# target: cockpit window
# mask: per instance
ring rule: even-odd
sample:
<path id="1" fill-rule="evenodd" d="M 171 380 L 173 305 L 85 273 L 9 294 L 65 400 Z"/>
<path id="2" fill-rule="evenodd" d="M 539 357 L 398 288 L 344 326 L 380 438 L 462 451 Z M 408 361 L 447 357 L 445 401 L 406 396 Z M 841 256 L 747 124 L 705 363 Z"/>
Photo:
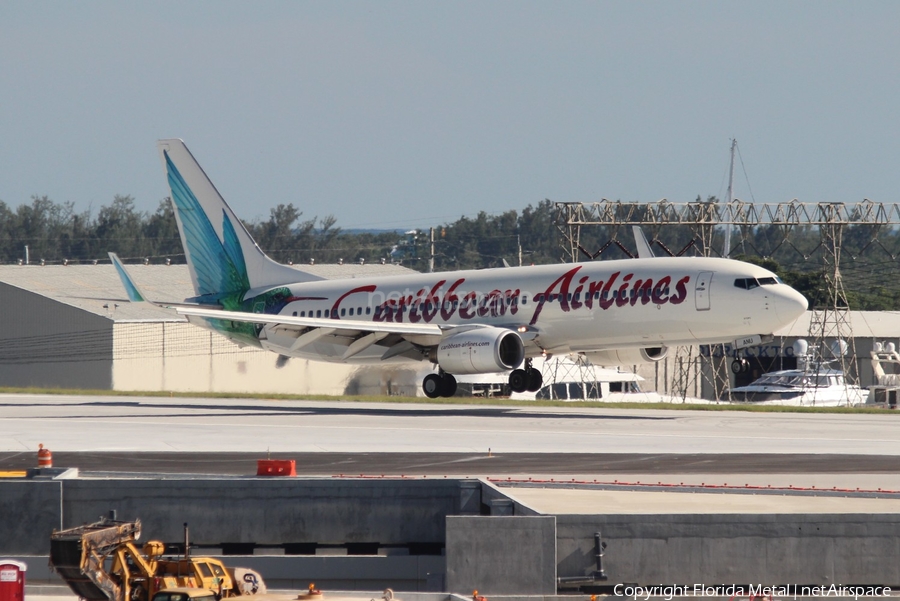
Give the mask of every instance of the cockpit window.
<path id="1" fill-rule="evenodd" d="M 739 278 L 735 279 L 734 284 L 735 287 L 743 289 L 750 290 L 760 286 L 775 285 L 784 283 L 779 277 L 763 277 L 761 278 Z"/>

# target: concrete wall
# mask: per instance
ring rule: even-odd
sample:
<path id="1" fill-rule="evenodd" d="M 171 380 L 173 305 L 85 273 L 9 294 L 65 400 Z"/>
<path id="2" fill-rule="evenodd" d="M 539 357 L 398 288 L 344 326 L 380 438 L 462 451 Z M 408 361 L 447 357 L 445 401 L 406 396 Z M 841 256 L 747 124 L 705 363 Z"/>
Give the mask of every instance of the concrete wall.
<path id="1" fill-rule="evenodd" d="M 106 389 L 111 388 L 112 350 L 112 321 L 34 293 L 0 282 L 0 387 L 50 387 Z"/>
<path id="2" fill-rule="evenodd" d="M 262 575 L 268 589 L 293 590 L 305 590 L 311 582 L 321 590 L 359 590 L 374 591 L 389 588 L 399 591 L 436 592 L 444 590 L 445 559 L 441 556 L 259 556 L 214 555 L 200 552 L 193 555 L 220 559 L 227 566 L 254 569 Z M 27 564 L 27 582 L 33 584 L 66 586 L 62 579 L 49 568 L 49 556 L 17 554 L 16 559 Z M 408 594 L 400 598 L 407 601 Z"/>
<path id="3" fill-rule="evenodd" d="M 388 588 L 400 591 L 430 591 L 435 592 L 444 590 L 445 558 L 441 556 L 420 555 L 416 556 L 353 556 L 309 557 L 295 556 L 275 557 L 253 556 L 224 556 L 220 557 L 226 564 L 254 569 L 263 575 L 268 587 L 295 590 L 306 589 L 311 582 L 321 589 L 364 590 L 381 590 Z"/>
<path id="4" fill-rule="evenodd" d="M 183 523 L 188 521 L 193 544 L 208 547 L 221 547 L 223 543 L 254 543 L 258 545 L 376 543 L 381 545 L 417 543 L 444 543 L 445 516 L 460 512 L 460 486 L 458 480 L 374 481 L 245 478 L 224 480 L 185 478 L 155 479 L 78 479 L 50 482 L 28 481 L 0 481 L 0 507 L 10 519 L 0 520 L 0 554 L 49 553 L 50 529 L 60 527 L 59 508 L 61 502 L 64 528 L 93 522 L 115 509 L 120 520 L 140 519 L 143 526 L 142 540 L 153 539 L 175 544 L 183 539 Z"/>
<path id="5" fill-rule="evenodd" d="M 900 585 L 900 514 L 759 514 L 576 515 L 542 516 L 506 497 L 493 485 L 467 480 L 339 480 L 239 478 L 219 479 L 178 477 L 132 479 L 0 480 L 0 556 L 47 555 L 51 529 L 93 522 L 113 508 L 121 519 L 142 519 L 144 540 L 155 539 L 174 544 L 183 540 L 182 522 L 189 522 L 192 541 L 199 554 L 220 555 L 230 543 L 255 543 L 254 553 L 282 555 L 251 560 L 270 562 L 273 580 L 302 580 L 312 573 L 339 579 L 342 568 L 366 558 L 346 555 L 354 544 L 367 543 L 389 559 L 373 557 L 356 568 L 360 588 L 371 587 L 380 566 L 418 590 L 434 590 L 444 558 L 432 553 L 446 552 L 447 590 L 469 596 L 476 587 L 484 595 L 552 594 L 556 577 L 586 576 L 596 569 L 593 533 L 600 532 L 607 545 L 603 565 L 611 584 L 626 582 L 645 584 L 669 583 L 868 584 Z M 287 544 L 331 545 L 311 552 L 345 553 L 344 557 L 284 555 Z M 417 555 L 409 543 L 419 543 L 433 555 Z"/>
<path id="6" fill-rule="evenodd" d="M 241 567 L 254 569 L 262 575 L 268 589 L 293 590 L 305 590 L 311 582 L 322 590 L 360 590 L 373 591 L 391 588 L 397 591 L 438 592 L 444 590 L 445 560 L 443 556 L 257 556 L 214 555 L 202 552 L 194 552 L 195 557 L 215 557 L 230 567 Z M 27 563 L 27 583 L 66 587 L 65 583 L 49 566 L 49 556 L 17 554 L 16 559 Z M 403 595 L 402 600 L 407 601 L 408 595 Z"/>
<path id="7" fill-rule="evenodd" d="M 558 569 L 560 577 L 585 576 L 595 569 L 593 534 L 599 531 L 608 544 L 602 563 L 611 584 L 626 582 L 645 584 L 684 582 L 715 584 L 721 583 L 820 584 L 900 584 L 900 516 L 887 514 L 807 514 L 721 515 L 663 515 L 557 516 Z"/>
<path id="8" fill-rule="evenodd" d="M 398 590 L 436 591 L 444 588 L 445 559 L 441 554 L 445 541 L 445 516 L 462 511 L 477 511 L 476 502 L 481 496 L 473 493 L 477 481 L 438 480 L 370 481 L 243 478 L 224 480 L 186 478 L 31 480 L 0 480 L 0 556 L 44 555 L 36 562 L 45 565 L 52 530 L 93 522 L 115 509 L 119 519 L 142 519 L 142 541 L 153 539 L 176 544 L 183 540 L 183 522 L 188 522 L 195 555 L 219 556 L 228 543 L 255 543 L 265 555 L 223 557 L 229 565 L 258 568 L 271 587 L 293 589 L 306 587 L 310 581 L 327 588 L 376 589 L 392 586 Z M 349 543 L 376 543 L 378 555 L 347 555 L 347 546 L 314 550 L 343 555 L 285 555 L 285 546 L 293 543 L 316 543 L 320 545 L 345 545 Z M 416 543 L 429 547 L 427 554 L 410 554 Z M 31 571 L 30 580 L 40 578 L 38 571 Z"/>
<path id="9" fill-rule="evenodd" d="M 528 594 L 556 594 L 556 518 L 552 516 L 505 517 L 447 516 L 446 548 L 447 558 L 446 590 L 463 595 L 477 589 L 481 595 Z"/>
<path id="10" fill-rule="evenodd" d="M 53 529 L 60 529 L 62 524 L 61 509 L 63 483 L 59 481 L 23 481 L 9 480 L 0 482 L 0 556 L 14 556 L 19 555 L 49 553 L 49 538 Z"/>
<path id="11" fill-rule="evenodd" d="M 276 363 L 278 357 L 275 353 L 252 347 L 242 348 L 218 334 L 185 322 L 120 322 L 115 325 L 113 388 L 117 390 L 164 390 L 198 392 L 250 392 L 280 394 L 344 394 L 357 368 L 353 366 L 292 358 L 280 368 Z"/>
<path id="12" fill-rule="evenodd" d="M 419 396 L 421 380 L 430 370 L 422 370 L 423 363 L 415 363 L 380 366 L 359 366 L 292 358 L 279 368 L 276 353 L 252 347 L 242 348 L 216 333 L 185 322 L 117 322 L 114 327 L 112 389 L 133 391 L 244 392 L 279 394 L 376 395 Z"/>

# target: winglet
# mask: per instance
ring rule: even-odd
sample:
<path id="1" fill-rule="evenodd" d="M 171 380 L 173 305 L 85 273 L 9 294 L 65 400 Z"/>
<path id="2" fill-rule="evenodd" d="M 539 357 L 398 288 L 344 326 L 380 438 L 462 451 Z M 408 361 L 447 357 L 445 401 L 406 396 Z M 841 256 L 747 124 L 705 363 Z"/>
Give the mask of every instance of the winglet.
<path id="1" fill-rule="evenodd" d="M 654 254 L 640 226 L 633 226 L 633 231 L 639 259 L 640 258 L 653 258 Z"/>
<path id="2" fill-rule="evenodd" d="M 148 301 L 146 297 L 141 291 L 137 285 L 128 273 L 121 261 L 115 253 L 109 252 L 108 254 L 119 276 L 130 302 L 143 302 Z"/>

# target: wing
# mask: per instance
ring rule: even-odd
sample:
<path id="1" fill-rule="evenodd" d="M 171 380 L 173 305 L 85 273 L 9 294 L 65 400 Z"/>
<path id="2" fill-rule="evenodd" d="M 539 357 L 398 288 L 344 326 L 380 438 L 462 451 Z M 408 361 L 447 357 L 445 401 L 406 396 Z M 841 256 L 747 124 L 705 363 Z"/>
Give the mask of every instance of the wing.
<path id="1" fill-rule="evenodd" d="M 176 307 L 177 313 L 192 318 L 222 323 L 258 324 L 262 326 L 259 335 L 261 345 L 265 348 L 289 356 L 316 342 L 325 341 L 343 348 L 342 353 L 328 358 L 346 360 L 377 344 L 387 348 L 381 357 L 382 361 L 400 355 L 414 358 L 424 358 L 419 349 L 436 345 L 444 333 L 443 327 L 433 324 L 393 323 L 356 320 L 300 317 L 272 314 L 229 311 L 214 309 L 186 307 Z"/>

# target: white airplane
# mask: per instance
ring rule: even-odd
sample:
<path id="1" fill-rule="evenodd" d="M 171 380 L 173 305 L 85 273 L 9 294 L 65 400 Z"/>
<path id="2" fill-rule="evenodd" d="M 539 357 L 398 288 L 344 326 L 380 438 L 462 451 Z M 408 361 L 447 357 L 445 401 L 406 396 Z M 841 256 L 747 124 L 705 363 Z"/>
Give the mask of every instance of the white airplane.
<path id="1" fill-rule="evenodd" d="M 215 331 L 239 343 L 253 345 L 285 356 L 337 362 L 381 364 L 392 361 L 430 361 L 438 369 L 424 378 L 423 389 L 427 397 L 450 396 L 457 390 L 454 375 L 510 372 L 509 383 L 513 392 L 536 391 L 541 387 L 541 372 L 531 366 L 533 357 L 581 352 L 597 365 L 625 365 L 662 360 L 671 345 L 744 341 L 744 347 L 794 321 L 808 308 L 806 299 L 767 270 L 745 262 L 715 258 L 653 258 L 644 239 L 642 258 L 579 263 L 331 280 L 321 279 L 270 259 L 261 251 L 181 140 L 169 138 L 158 143 L 196 296 L 174 307 L 193 323 Z M 134 286 L 134 298 L 145 298 Z"/>

